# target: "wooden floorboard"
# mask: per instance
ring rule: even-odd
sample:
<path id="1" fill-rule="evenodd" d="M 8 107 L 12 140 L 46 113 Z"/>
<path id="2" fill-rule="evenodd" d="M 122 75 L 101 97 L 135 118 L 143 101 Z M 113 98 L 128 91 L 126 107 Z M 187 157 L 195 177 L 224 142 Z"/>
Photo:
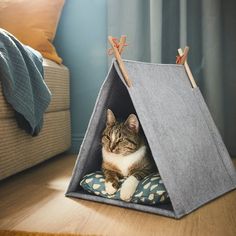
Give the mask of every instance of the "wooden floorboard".
<path id="1" fill-rule="evenodd" d="M 77 200 L 63 197 L 70 179 L 76 156 L 64 154 L 5 180 L 0 183 L 0 229 L 46 232 L 65 232 L 85 234 L 108 235 L 171 235 L 179 236 L 187 235 L 234 236 L 236 235 L 236 191 L 233 191 L 215 200 L 180 220 L 176 220 L 165 217 L 117 207 L 99 203 L 82 200 Z"/>

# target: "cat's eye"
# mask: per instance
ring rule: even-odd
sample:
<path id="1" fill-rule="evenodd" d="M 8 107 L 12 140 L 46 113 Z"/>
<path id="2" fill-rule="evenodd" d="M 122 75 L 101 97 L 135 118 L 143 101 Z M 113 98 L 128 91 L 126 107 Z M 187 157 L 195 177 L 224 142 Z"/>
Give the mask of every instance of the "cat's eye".
<path id="1" fill-rule="evenodd" d="M 103 135 L 102 139 L 103 138 L 104 138 L 109 141 L 110 141 L 110 137 L 107 135 Z"/>
<path id="2" fill-rule="evenodd" d="M 117 144 L 123 141 L 122 139 L 118 139 L 116 142 L 116 144 Z"/>
<path id="3" fill-rule="evenodd" d="M 125 139 L 126 144 L 127 143 L 130 143 L 135 146 L 138 144 L 134 143 L 136 142 L 130 139 Z"/>

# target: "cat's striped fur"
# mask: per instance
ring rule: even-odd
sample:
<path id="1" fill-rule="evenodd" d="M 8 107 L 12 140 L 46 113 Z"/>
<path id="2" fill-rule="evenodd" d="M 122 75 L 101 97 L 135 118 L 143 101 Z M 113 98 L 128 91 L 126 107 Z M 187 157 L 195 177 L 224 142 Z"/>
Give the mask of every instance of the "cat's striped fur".
<path id="1" fill-rule="evenodd" d="M 102 135 L 102 148 L 103 160 L 102 167 L 105 177 L 105 185 L 107 193 L 112 194 L 116 192 L 119 187 L 119 178 L 126 178 L 125 182 L 121 185 L 121 191 L 120 195 L 122 200 L 129 201 L 135 191 L 139 181 L 151 173 L 155 171 L 155 164 L 151 160 L 147 147 L 142 136 L 139 131 L 139 122 L 137 118 L 134 114 L 129 115 L 129 116 L 125 122 L 117 122 L 115 117 L 112 111 L 108 109 L 107 114 L 107 118 L 106 127 Z"/>

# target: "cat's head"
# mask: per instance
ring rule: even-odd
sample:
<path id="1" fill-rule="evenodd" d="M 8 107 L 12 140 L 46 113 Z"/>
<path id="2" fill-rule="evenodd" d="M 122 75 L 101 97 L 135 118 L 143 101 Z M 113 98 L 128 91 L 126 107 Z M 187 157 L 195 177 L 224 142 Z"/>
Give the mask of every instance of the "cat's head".
<path id="1" fill-rule="evenodd" d="M 106 128 L 104 130 L 102 136 L 102 145 L 104 149 L 108 152 L 110 152 L 116 154 L 127 155 L 136 151 L 140 146 L 141 142 L 141 138 L 139 134 L 139 122 L 135 114 L 130 114 L 129 116 L 125 122 L 117 122 L 117 121 L 112 111 L 108 109 L 107 112 Z"/>

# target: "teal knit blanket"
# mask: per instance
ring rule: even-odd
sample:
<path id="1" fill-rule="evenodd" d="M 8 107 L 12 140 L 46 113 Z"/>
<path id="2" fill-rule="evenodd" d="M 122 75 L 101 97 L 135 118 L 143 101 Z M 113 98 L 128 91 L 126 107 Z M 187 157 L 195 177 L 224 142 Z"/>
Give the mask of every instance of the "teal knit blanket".
<path id="1" fill-rule="evenodd" d="M 28 46 L 24 45 L 8 32 L 0 28 L 0 80 L 3 89 L 3 93 L 8 103 L 12 106 L 16 113 L 16 119 L 19 126 L 24 129 L 33 136 L 37 135 L 41 130 L 43 123 L 43 115 L 49 105 L 51 98 L 51 94 L 43 79 L 43 60 L 41 54 Z"/>

